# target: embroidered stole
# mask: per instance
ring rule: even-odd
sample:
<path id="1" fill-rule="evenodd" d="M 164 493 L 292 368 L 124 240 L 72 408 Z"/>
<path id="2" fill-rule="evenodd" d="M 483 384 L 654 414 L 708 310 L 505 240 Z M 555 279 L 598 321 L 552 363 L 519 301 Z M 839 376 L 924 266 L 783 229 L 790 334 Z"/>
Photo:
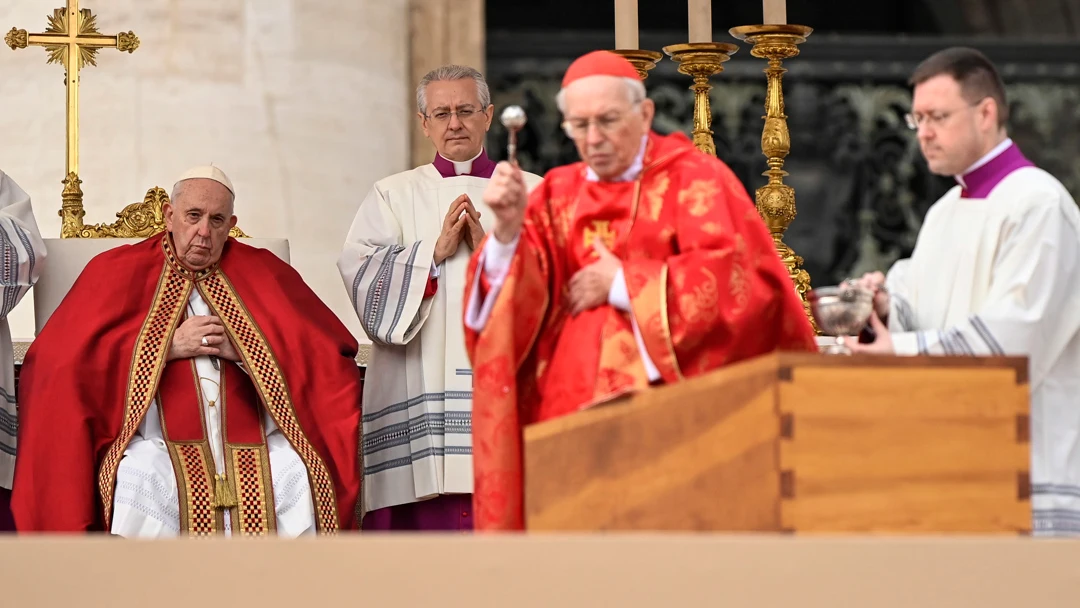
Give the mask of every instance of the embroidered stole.
<path id="1" fill-rule="evenodd" d="M 233 364 L 223 365 L 221 379 L 222 397 L 212 407 L 220 409 L 223 449 L 224 471 L 217 473 L 203 413 L 199 376 L 192 359 L 166 364 L 158 390 L 162 430 L 175 469 L 180 499 L 180 528 L 193 536 L 206 536 L 223 531 L 225 509 L 229 510 L 232 529 L 245 536 L 261 536 L 276 532 L 275 513 L 268 455 L 257 396 L 253 386 Z"/>
<path id="2" fill-rule="evenodd" d="M 677 252 L 669 235 L 673 235 L 677 193 L 669 188 L 670 179 L 662 166 L 686 150 L 662 151 L 653 159 L 655 151 L 650 140 L 643 169 L 633 182 L 580 182 L 574 205 L 566 211 L 573 215 L 569 225 L 570 237 L 567 249 L 573 259 L 567 276 L 598 259 L 593 249 L 594 241 L 601 240 L 609 250 L 622 260 L 662 259 Z M 591 400 L 574 409 L 584 409 L 626 393 L 646 388 L 650 383 L 634 334 L 630 313 L 612 309 L 603 313 L 597 322 L 601 323 L 596 376 Z M 651 280 L 645 301 L 658 309 L 666 302 L 667 266 Z M 666 310 L 645 317 L 667 320 Z M 653 363 L 661 366 L 666 362 L 654 359 Z M 585 395 L 584 389 L 578 389 L 576 396 Z"/>
<path id="3" fill-rule="evenodd" d="M 123 426 L 101 463 L 98 480 L 106 529 L 110 529 L 117 470 L 123 454 L 158 394 L 162 428 L 176 474 L 182 532 L 196 538 L 224 533 L 224 509 L 229 509 L 232 533 L 245 536 L 264 536 L 276 533 L 276 523 L 269 459 L 261 422 L 260 401 L 305 464 L 311 485 L 317 531 L 322 534 L 336 533 L 338 526 L 335 490 L 329 470 L 300 427 L 285 379 L 269 344 L 222 271 L 216 266 L 195 273 L 181 266 L 167 238 L 161 240 L 165 261 L 153 302 L 136 341 L 128 383 Z M 247 371 L 247 376 L 233 364 L 223 362 L 220 403 L 225 469 L 218 477 L 205 428 L 199 379 L 193 360 L 164 363 L 174 334 L 181 321 L 191 290 L 197 288 L 213 314 L 220 318 Z"/>

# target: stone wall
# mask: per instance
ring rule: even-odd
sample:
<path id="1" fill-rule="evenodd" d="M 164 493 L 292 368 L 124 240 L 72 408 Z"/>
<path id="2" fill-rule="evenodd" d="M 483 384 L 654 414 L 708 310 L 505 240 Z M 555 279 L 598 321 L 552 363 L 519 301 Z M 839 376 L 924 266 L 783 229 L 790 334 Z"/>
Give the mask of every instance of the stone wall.
<path id="1" fill-rule="evenodd" d="M 294 266 L 359 338 L 363 335 L 334 264 L 357 206 L 374 180 L 406 168 L 409 154 L 408 130 L 413 108 L 402 103 L 410 97 L 408 3 L 404 0 L 86 0 L 80 5 L 93 10 L 102 33 L 133 30 L 142 42 L 135 54 L 101 50 L 96 66 L 84 69 L 81 82 L 81 166 L 87 223 L 110 222 L 124 205 L 142 200 L 148 187 L 170 188 L 176 177 L 189 166 L 213 162 L 227 172 L 236 186 L 238 224 L 251 236 L 289 238 Z M 65 101 L 63 68 L 45 64 L 45 49 L 31 47 L 16 52 L 0 47 L 0 167 L 30 193 L 43 235 L 58 238 L 65 144 Z M 16 27 L 39 33 L 61 0 L 6 0 L 0 4 L 0 30 Z M 15 340 L 33 337 L 32 292 L 10 317 Z"/>

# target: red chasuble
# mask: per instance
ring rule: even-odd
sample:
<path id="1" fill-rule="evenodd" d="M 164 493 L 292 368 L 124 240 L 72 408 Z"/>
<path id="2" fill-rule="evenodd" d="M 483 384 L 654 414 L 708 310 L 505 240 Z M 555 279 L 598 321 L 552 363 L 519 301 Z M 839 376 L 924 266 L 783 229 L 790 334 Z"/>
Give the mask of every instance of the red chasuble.
<path id="1" fill-rule="evenodd" d="M 474 368 L 473 443 L 475 477 L 474 512 L 476 529 L 523 529 L 521 427 L 528 424 L 564 415 L 650 385 L 634 336 L 631 315 L 607 305 L 571 317 L 568 282 L 575 272 L 596 260 L 593 239 L 600 239 L 622 262 L 633 315 L 648 354 L 666 384 L 776 350 L 816 351 L 813 330 L 767 229 L 745 191 L 728 167 L 716 158 L 699 152 L 683 134 L 649 136 L 640 178 L 631 182 L 587 182 L 584 162 L 552 170 L 530 196 L 523 233 L 506 278 L 485 328 L 479 333 L 466 329 L 467 346 Z M 476 253 L 470 263 L 469 285 L 480 270 Z"/>
<path id="2" fill-rule="evenodd" d="M 168 239 L 158 235 L 136 245 L 118 247 L 92 259 L 27 353 L 21 374 L 19 448 L 11 506 L 19 531 L 110 531 L 117 469 L 124 452 L 157 394 L 162 425 L 178 482 L 182 535 L 221 534 L 224 510 L 229 509 L 234 535 L 274 535 L 275 511 L 268 456 L 260 418 L 264 407 L 307 467 L 319 533 L 356 528 L 355 506 L 361 483 L 358 455 L 361 384 L 355 358 L 358 343 L 291 267 L 266 250 L 251 247 L 229 238 L 219 264 L 196 273 L 180 265 Z M 197 288 L 214 315 L 220 317 L 246 369 L 223 360 L 222 413 L 226 470 L 218 479 L 205 431 L 193 359 L 164 362 L 174 331 L 184 319 L 187 301 L 192 290 Z"/>

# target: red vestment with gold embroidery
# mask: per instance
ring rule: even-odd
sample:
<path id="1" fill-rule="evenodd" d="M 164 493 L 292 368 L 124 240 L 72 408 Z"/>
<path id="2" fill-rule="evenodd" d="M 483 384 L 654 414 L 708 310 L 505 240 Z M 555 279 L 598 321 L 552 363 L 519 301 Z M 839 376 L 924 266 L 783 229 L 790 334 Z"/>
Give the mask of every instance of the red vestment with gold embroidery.
<path id="1" fill-rule="evenodd" d="M 813 329 L 767 229 L 740 182 L 722 161 L 698 151 L 684 135 L 649 135 L 642 170 L 635 182 L 588 182 L 584 162 L 553 169 L 530 196 L 522 235 L 490 316 L 481 333 L 466 328 L 466 340 L 474 371 L 473 430 L 475 528 L 480 529 L 523 529 L 521 427 L 563 415 L 650 385 L 635 338 L 630 314 L 607 304 L 571 317 L 568 292 L 572 275 L 597 259 L 591 242 L 599 237 L 621 261 L 633 316 L 650 359 L 666 384 L 697 376 L 722 366 L 776 350 L 816 351 Z M 470 265 L 468 284 L 474 281 L 482 248 L 477 248 Z"/>
<path id="2" fill-rule="evenodd" d="M 224 508 L 230 509 L 233 534 L 256 535 L 274 533 L 274 503 L 262 421 L 264 407 L 307 467 L 318 533 L 357 528 L 355 504 L 362 484 L 358 458 L 361 382 L 355 359 L 358 343 L 292 268 L 267 250 L 250 247 L 230 238 L 217 265 L 196 273 L 180 265 L 168 239 L 161 234 L 134 245 L 117 247 L 92 259 L 26 354 L 21 375 L 19 447 L 11 507 L 19 531 L 109 531 L 118 463 L 156 395 L 159 399 L 162 424 L 177 477 L 183 535 L 221 534 Z M 214 315 L 220 317 L 246 369 L 222 360 L 224 399 L 222 403 L 228 490 L 222 495 L 206 439 L 193 360 L 165 361 L 173 333 L 184 317 L 185 306 L 192 290 L 197 288 Z M 214 504 L 225 494 L 228 505 Z"/>

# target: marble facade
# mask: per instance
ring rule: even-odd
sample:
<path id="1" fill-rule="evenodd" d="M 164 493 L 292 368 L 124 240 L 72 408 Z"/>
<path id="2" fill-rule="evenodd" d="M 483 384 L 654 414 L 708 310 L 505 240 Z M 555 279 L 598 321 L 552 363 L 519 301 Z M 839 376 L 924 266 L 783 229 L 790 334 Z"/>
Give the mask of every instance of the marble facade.
<path id="1" fill-rule="evenodd" d="M 229 174 L 238 191 L 237 212 L 240 227 L 253 236 L 289 238 L 293 265 L 362 342 L 366 342 L 336 269 L 336 259 L 358 204 L 375 180 L 408 167 L 412 115 L 409 58 L 409 1 L 400 0 L 83 0 L 82 7 L 92 9 L 103 34 L 133 30 L 142 42 L 135 54 L 100 51 L 96 65 L 82 71 L 80 167 L 87 223 L 110 222 L 124 205 L 141 200 L 148 187 L 170 188 L 176 176 L 191 165 L 214 162 Z M 59 237 L 65 130 L 63 68 L 45 64 L 45 49 L 29 48 L 13 52 L 5 46 L 0 52 L 0 167 L 30 193 L 44 237 Z M 8 0 L 0 4 L 0 28 L 43 32 L 47 17 L 63 0 Z M 33 292 L 9 316 L 14 340 L 33 339 Z"/>

